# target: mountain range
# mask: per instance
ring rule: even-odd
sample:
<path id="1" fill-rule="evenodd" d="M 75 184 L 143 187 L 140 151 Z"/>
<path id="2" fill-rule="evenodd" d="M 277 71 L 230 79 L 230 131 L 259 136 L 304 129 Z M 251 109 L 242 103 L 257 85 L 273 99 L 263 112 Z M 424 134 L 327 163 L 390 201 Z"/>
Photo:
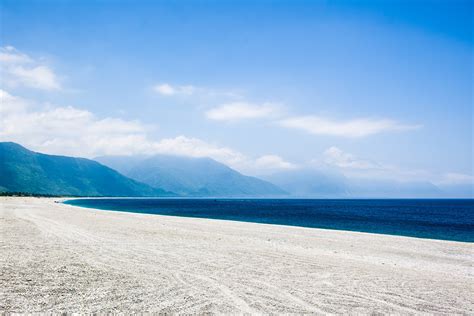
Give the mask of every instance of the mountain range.
<path id="1" fill-rule="evenodd" d="M 97 162 L 89 159 L 42 154 L 31 151 L 18 144 L 10 142 L 0 142 L 0 192 L 18 192 L 39 194 L 85 196 L 168 196 L 174 194 L 136 181 L 126 177 L 116 171 Z"/>
<path id="2" fill-rule="evenodd" d="M 424 198 L 457 197 L 472 198 L 474 188 L 472 184 L 454 186 L 449 184 L 439 187 L 427 181 L 400 181 L 384 179 L 349 178 L 334 170 L 298 169 L 278 172 L 258 178 L 244 175 L 229 167 L 210 158 L 199 158 L 165 155 L 141 156 L 103 156 L 92 160 L 88 159 L 44 154 L 31 151 L 14 142 L 0 142 L 0 192 L 18 192 L 34 194 L 81 196 L 125 196 L 136 197 L 157 196 L 208 197 L 221 197 L 328 198 Z"/>
<path id="3" fill-rule="evenodd" d="M 20 145 L 12 142 L 0 142 L 0 192 L 18 192 L 36 194 L 84 196 L 128 196 L 132 197 L 163 196 L 224 197 L 252 197 L 283 196 L 288 193 L 268 182 L 254 177 L 245 176 L 223 164 L 209 158 L 193 158 L 174 156 L 159 155 L 148 157 L 132 156 L 128 157 L 112 156 L 99 157 L 97 161 L 88 159 L 44 154 L 31 151 Z"/>
<path id="4" fill-rule="evenodd" d="M 271 183 L 257 178 L 243 175 L 231 168 L 210 158 L 196 158 L 180 156 L 162 155 L 152 156 L 105 156 L 96 158 L 97 161 L 118 171 L 126 176 L 154 187 L 177 193 L 182 196 L 235 197 L 269 197 L 284 196 L 288 193 Z"/>

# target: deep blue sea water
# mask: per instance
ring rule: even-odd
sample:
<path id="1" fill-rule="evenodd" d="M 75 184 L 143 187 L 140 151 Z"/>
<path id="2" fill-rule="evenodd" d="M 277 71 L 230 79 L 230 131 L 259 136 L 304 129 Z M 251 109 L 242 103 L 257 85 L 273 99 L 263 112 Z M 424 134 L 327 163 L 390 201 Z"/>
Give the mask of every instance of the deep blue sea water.
<path id="1" fill-rule="evenodd" d="M 474 242 L 474 200 L 422 199 L 358 200 L 282 199 L 194 199 L 158 198 L 152 199 L 114 198 L 112 199 L 85 199 L 69 200 L 64 203 L 78 206 L 108 210 L 150 214 L 217 219 L 319 228 L 365 232 L 467 242 Z"/>

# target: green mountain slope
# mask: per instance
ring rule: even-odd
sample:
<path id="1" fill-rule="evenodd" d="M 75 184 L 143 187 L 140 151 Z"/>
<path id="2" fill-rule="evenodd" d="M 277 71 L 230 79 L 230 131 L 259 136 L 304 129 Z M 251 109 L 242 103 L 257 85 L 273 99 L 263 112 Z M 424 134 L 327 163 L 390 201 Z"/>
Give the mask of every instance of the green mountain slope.
<path id="1" fill-rule="evenodd" d="M 160 189 L 156 189 L 128 178 L 122 175 L 114 170 L 95 161 L 86 159 L 42 154 L 31 151 L 15 143 L 9 142 L 0 142 L 0 191 L 9 192 L 24 192 L 40 194 L 87 196 L 150 196 L 169 195 L 170 193 Z"/>
<path id="2" fill-rule="evenodd" d="M 114 169 L 131 178 L 142 182 L 154 187 L 158 187 L 186 196 L 213 196 L 244 197 L 277 196 L 285 195 L 286 192 L 269 182 L 253 177 L 245 176 L 223 164 L 209 158 L 194 158 L 178 156 L 162 155 L 157 155 L 150 157 L 145 157 L 107 156 L 95 158 L 96 160 Z"/>

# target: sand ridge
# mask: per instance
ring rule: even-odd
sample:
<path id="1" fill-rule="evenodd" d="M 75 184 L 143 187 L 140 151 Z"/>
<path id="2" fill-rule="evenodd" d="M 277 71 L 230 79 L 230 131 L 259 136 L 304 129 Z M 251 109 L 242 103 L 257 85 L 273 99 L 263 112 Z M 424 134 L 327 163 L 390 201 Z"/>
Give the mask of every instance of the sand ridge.
<path id="1" fill-rule="evenodd" d="M 330 313 L 474 314 L 473 244 L 467 243 L 284 226 L 94 210 L 54 203 L 58 199 L 1 197 L 0 202 L 0 265 L 1 269 L 0 312 L 119 312 L 210 313 L 299 313 L 325 314 Z"/>

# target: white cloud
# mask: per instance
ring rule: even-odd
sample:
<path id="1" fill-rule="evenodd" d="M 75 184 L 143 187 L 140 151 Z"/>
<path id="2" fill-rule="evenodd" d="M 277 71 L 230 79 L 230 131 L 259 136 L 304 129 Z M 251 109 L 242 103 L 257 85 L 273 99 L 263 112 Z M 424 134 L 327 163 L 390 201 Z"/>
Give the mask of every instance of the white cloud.
<path id="1" fill-rule="evenodd" d="M 14 64 L 19 64 L 30 63 L 34 61 L 28 56 L 24 54 L 17 51 L 14 47 L 10 46 L 5 46 L 7 47 L 0 48 L 0 61 L 1 63 Z"/>
<path id="2" fill-rule="evenodd" d="M 262 174 L 266 172 L 299 168 L 300 167 L 276 155 L 268 154 L 255 159 L 231 148 L 208 142 L 201 139 L 183 136 L 172 137 L 159 140 L 152 139 L 149 135 L 153 128 L 138 121 L 115 118 L 100 118 L 88 111 L 69 106 L 55 106 L 39 104 L 10 94 L 0 89 L 0 141 L 12 141 L 17 142 L 33 150 L 53 154 L 60 154 L 93 158 L 102 155 L 165 154 L 181 155 L 195 157 L 210 157 L 245 173 Z M 408 170 L 363 159 L 333 146 L 324 151 L 322 162 L 327 166 L 337 168 L 347 176 L 377 179 L 394 179 L 402 181 L 430 181 L 436 184 L 445 185 L 474 183 L 474 177 L 468 174 L 454 173 L 437 174 L 421 170 Z"/>
<path id="3" fill-rule="evenodd" d="M 371 161 L 358 158 L 351 154 L 344 152 L 340 149 L 334 146 L 327 149 L 324 153 L 324 162 L 329 165 L 336 166 L 340 168 L 363 169 L 379 169 L 382 167 L 376 163 Z"/>
<path id="4" fill-rule="evenodd" d="M 282 111 L 280 106 L 272 103 L 255 104 L 244 102 L 235 102 L 231 103 L 228 103 L 209 110 L 206 113 L 207 118 L 214 120 L 229 121 L 243 120 L 244 119 L 271 118 L 280 115 Z"/>
<path id="5" fill-rule="evenodd" d="M 72 107 L 52 107 L 44 106 L 40 108 L 30 102 L 14 96 L 2 91 L 2 100 L 0 108 L 1 117 L 0 136 L 1 141 L 16 141 L 30 148 L 50 153 L 92 157 L 98 153 L 123 153 L 128 151 L 136 152 L 141 141 L 145 139 L 146 127 L 138 122 L 111 118 L 99 119 L 90 112 Z M 19 103 L 23 107 L 16 107 Z"/>
<path id="6" fill-rule="evenodd" d="M 245 101 L 242 96 L 231 92 L 226 92 L 208 89 L 191 85 L 180 86 L 167 83 L 161 83 L 153 87 L 154 91 L 165 96 L 192 96 L 196 98 L 214 96 L 226 96 L 240 99 L 237 101 L 228 102 L 207 110 L 205 114 L 208 119 L 220 121 L 235 121 L 253 119 L 264 119 L 272 121 L 279 119 L 275 123 L 282 127 L 302 130 L 308 133 L 316 135 L 327 135 L 353 138 L 364 137 L 380 133 L 394 131 L 402 131 L 418 129 L 422 127 L 421 125 L 411 125 L 403 124 L 390 119 L 360 118 L 340 121 L 314 115 L 298 116 L 288 116 L 283 106 L 276 103 L 267 102 L 259 104 Z"/>
<path id="7" fill-rule="evenodd" d="M 185 97 L 206 98 L 214 98 L 218 97 L 233 98 L 240 98 L 241 96 L 238 92 L 232 91 L 226 91 L 206 88 L 193 85 L 175 85 L 168 83 L 159 83 L 152 87 L 153 91 L 163 96 L 168 97 Z"/>
<path id="8" fill-rule="evenodd" d="M 404 125 L 392 120 L 384 119 L 379 120 L 366 118 L 360 119 L 356 119 L 345 121 L 336 121 L 317 116 L 300 116 L 283 119 L 278 123 L 284 127 L 303 130 L 309 133 L 317 135 L 329 135 L 355 138 L 367 136 L 383 132 L 392 131 L 399 131 L 417 129 L 421 127 L 420 125 Z"/>
<path id="9" fill-rule="evenodd" d="M 162 83 L 164 84 L 158 84 L 153 87 L 153 90 L 158 93 L 165 96 L 182 95 L 191 95 L 195 93 L 195 92 L 199 90 L 195 87 L 191 85 L 179 86 L 173 86 L 167 83 Z"/>
<path id="10" fill-rule="evenodd" d="M 175 94 L 175 89 L 171 86 L 168 84 L 159 84 L 161 85 L 157 85 L 153 88 L 155 92 L 156 92 L 163 95 L 171 95 Z"/>
<path id="11" fill-rule="evenodd" d="M 294 164 L 289 162 L 284 160 L 284 159 L 277 155 L 266 155 L 259 157 L 255 162 L 255 167 L 260 170 L 263 169 L 278 170 L 282 170 L 295 169 L 298 167 Z"/>
<path id="12" fill-rule="evenodd" d="M 16 84 L 20 84 L 28 87 L 46 90 L 56 90 L 60 89 L 60 85 L 54 73 L 51 69 L 46 66 L 40 66 L 27 68 L 22 66 L 14 66 L 9 69 L 9 73 L 14 78 L 13 81 Z"/>
<path id="13" fill-rule="evenodd" d="M 25 101 L 20 98 L 13 96 L 6 91 L 1 89 L 0 90 L 0 120 L 6 118 L 6 116 L 12 114 L 10 113 L 18 112 L 22 112 L 26 109 L 27 105 Z"/>
<path id="14" fill-rule="evenodd" d="M 253 171 L 257 168 L 288 168 L 293 165 L 276 156 L 268 155 L 255 160 L 231 148 L 207 142 L 201 139 L 183 136 L 154 140 L 149 137 L 149 133 L 152 127 L 135 120 L 125 120 L 117 118 L 100 118 L 88 111 L 69 106 L 56 106 L 38 104 L 10 94 L 0 89 L 0 141 L 12 141 L 17 142 L 33 150 L 47 153 L 87 157 L 91 158 L 102 155 L 116 155 L 155 154 L 159 153 L 197 157 L 209 157 L 242 171 Z"/>
<path id="15" fill-rule="evenodd" d="M 2 86 L 16 87 L 21 86 L 43 90 L 58 90 L 62 88 L 56 74 L 54 72 L 50 67 L 37 60 L 35 60 L 29 56 L 20 52 L 11 46 L 7 46 L 0 49 L 1 82 Z"/>
<path id="16" fill-rule="evenodd" d="M 222 147 L 215 144 L 211 144 L 196 138 L 190 138 L 183 136 L 177 136 L 179 137 L 163 139 L 157 142 L 151 144 L 151 153 L 159 153 L 181 155 L 195 157 L 210 157 L 216 160 L 230 165 L 236 167 L 242 166 L 248 158 L 246 156 L 239 152 L 227 147 Z"/>

